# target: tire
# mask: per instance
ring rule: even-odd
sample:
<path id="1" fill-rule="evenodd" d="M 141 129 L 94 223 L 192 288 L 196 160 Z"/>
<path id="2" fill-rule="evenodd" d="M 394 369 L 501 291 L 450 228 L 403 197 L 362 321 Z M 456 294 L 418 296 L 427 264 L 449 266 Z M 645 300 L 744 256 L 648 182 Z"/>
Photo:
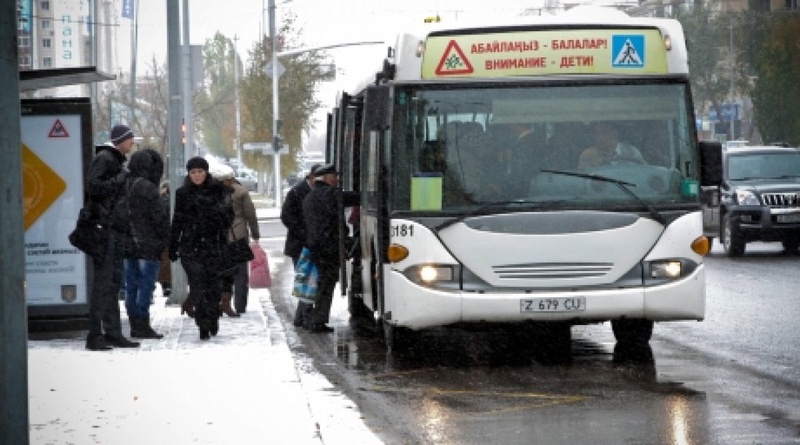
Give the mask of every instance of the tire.
<path id="1" fill-rule="evenodd" d="M 650 342 L 654 325 L 654 321 L 642 319 L 621 319 L 611 321 L 612 330 L 617 342 L 629 345 L 646 344 Z"/>
<path id="2" fill-rule="evenodd" d="M 797 250 L 800 245 L 800 239 L 796 238 L 787 238 L 782 241 L 782 244 L 784 248 L 787 252 L 793 252 Z"/>
<path id="3" fill-rule="evenodd" d="M 731 219 L 730 214 L 725 214 L 723 221 L 723 229 L 721 239 L 723 246 L 723 248 L 728 257 L 741 257 L 744 253 L 746 244 L 744 238 L 734 226 Z"/>
<path id="4" fill-rule="evenodd" d="M 388 353 L 398 355 L 407 354 L 413 346 L 416 336 L 415 332 L 407 328 L 395 326 L 381 319 L 384 335 L 384 340 Z"/>

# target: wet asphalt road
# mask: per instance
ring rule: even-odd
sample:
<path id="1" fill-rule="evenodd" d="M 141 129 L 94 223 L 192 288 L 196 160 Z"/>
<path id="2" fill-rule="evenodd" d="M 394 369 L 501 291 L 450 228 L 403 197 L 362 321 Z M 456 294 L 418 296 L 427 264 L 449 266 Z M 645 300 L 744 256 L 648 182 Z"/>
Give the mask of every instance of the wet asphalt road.
<path id="1" fill-rule="evenodd" d="M 520 336 L 511 330 L 437 331 L 423 333 L 419 346 L 406 356 L 388 355 L 376 328 L 349 320 L 345 298 L 334 298 L 333 318 L 334 334 L 309 334 L 289 326 L 293 351 L 321 371 L 358 405 L 368 425 L 388 444 L 800 444 L 800 345 L 797 326 L 800 315 L 800 255 L 783 253 L 779 244 L 750 244 L 745 258 L 729 259 L 716 246 L 707 260 L 707 319 L 703 322 L 657 323 L 650 346 L 627 351 L 616 348 L 609 324 L 573 327 L 571 350 L 566 356 L 538 354 L 547 339 Z M 277 234 L 274 250 L 269 244 L 271 258 L 276 256 L 277 288 L 273 284 L 273 298 L 287 326 L 294 303 L 288 293 L 292 276 L 291 261 L 279 261 L 282 242 Z"/>

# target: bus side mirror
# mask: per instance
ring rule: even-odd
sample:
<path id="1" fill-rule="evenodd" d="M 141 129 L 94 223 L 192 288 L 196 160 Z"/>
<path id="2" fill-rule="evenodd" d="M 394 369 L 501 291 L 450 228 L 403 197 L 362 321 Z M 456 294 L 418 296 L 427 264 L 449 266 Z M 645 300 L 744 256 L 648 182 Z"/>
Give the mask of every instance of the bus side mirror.
<path id="1" fill-rule="evenodd" d="M 365 94 L 364 119 L 364 125 L 367 131 L 383 131 L 390 128 L 390 107 L 391 103 L 390 92 L 390 88 L 385 85 L 370 85 L 366 90 Z"/>
<path id="2" fill-rule="evenodd" d="M 722 144 L 718 141 L 710 141 L 700 141 L 699 145 L 700 151 L 700 187 L 706 187 L 719 186 L 722 182 Z"/>

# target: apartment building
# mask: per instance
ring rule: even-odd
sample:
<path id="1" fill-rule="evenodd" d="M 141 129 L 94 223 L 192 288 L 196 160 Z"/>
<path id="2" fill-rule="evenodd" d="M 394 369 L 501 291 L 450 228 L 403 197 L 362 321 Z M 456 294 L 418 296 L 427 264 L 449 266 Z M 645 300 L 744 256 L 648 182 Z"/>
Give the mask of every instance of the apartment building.
<path id="1" fill-rule="evenodd" d="M 117 65 L 115 45 L 121 0 L 17 0 L 18 8 L 18 50 L 20 71 L 96 66 L 99 71 L 113 73 Z M 89 95 L 89 86 L 84 84 L 40 90 L 35 93 L 35 97 L 84 97 Z M 100 20 L 93 20 L 95 16 Z"/>

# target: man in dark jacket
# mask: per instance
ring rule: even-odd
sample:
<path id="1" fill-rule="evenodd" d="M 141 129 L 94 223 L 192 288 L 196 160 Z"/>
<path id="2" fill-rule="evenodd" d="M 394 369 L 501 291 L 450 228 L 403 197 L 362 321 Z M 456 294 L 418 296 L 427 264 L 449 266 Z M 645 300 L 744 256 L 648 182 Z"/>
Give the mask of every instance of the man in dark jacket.
<path id="1" fill-rule="evenodd" d="M 344 223 L 338 208 L 340 198 L 344 207 L 355 206 L 359 201 L 358 192 L 344 192 L 337 188 L 338 179 L 334 164 L 328 164 L 317 169 L 315 173 L 314 186 L 303 202 L 303 216 L 306 224 L 307 246 L 312 253 L 312 259 L 319 269 L 318 289 L 310 321 L 305 327 L 311 332 L 330 332 L 334 329 L 327 327 L 333 295 L 339 272 L 339 225 Z"/>
<path id="2" fill-rule="evenodd" d="M 283 253 L 292 258 L 293 266 L 296 266 L 303 248 L 306 244 L 306 231 L 302 206 L 305 198 L 311 190 L 316 170 L 320 167 L 320 164 L 314 164 L 304 179 L 293 186 L 286 195 L 281 211 L 280 218 L 287 230 L 285 245 Z M 310 316 L 313 305 L 298 301 L 293 324 L 298 327 L 310 323 Z"/>
<path id="3" fill-rule="evenodd" d="M 154 331 L 151 325 L 149 310 L 160 265 L 159 257 L 167 245 L 170 233 L 170 220 L 168 206 L 160 196 L 158 188 L 164 169 L 164 163 L 160 154 L 154 150 L 148 148 L 133 154 L 128 164 L 129 174 L 126 184 L 127 196 L 125 208 L 116 209 L 129 223 L 125 264 L 126 299 L 125 304 L 131 327 L 131 337 L 159 339 L 164 336 Z"/>
<path id="4" fill-rule="evenodd" d="M 125 192 L 123 185 L 129 173 L 122 167 L 126 159 L 125 155 L 131 151 L 134 143 L 132 130 L 124 125 L 116 125 L 111 132 L 111 141 L 115 146 L 100 149 L 93 159 L 88 176 L 87 191 L 89 202 L 89 211 L 94 220 L 106 227 L 107 237 L 100 241 L 93 258 L 93 284 L 89 304 L 89 329 L 86 341 L 86 348 L 90 350 L 108 350 L 114 347 L 138 347 L 140 343 L 129 340 L 122 335 L 118 296 L 122 279 L 125 236 L 125 227 L 120 227 L 113 217 L 114 206 Z"/>

